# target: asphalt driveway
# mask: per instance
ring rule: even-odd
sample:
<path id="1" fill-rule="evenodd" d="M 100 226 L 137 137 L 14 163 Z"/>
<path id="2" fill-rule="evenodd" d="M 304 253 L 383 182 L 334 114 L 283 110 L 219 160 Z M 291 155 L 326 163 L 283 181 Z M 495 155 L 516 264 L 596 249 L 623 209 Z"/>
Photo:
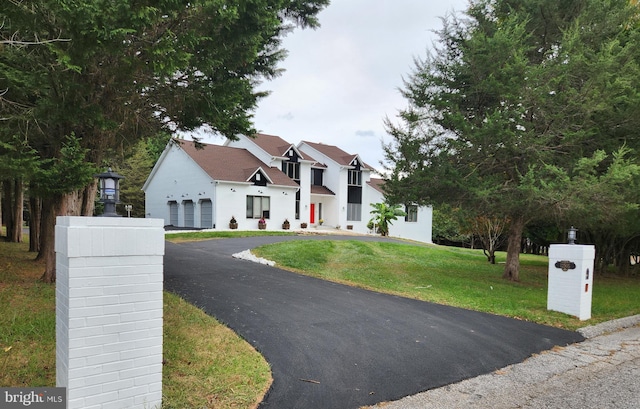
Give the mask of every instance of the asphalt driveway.
<path id="1" fill-rule="evenodd" d="M 272 367 L 274 384 L 260 407 L 269 408 L 341 409 L 358 407 L 396 399 L 486 373 L 523 360 L 535 353 L 584 340 L 578 333 L 492 315 L 371 292 L 292 273 L 272 267 L 232 258 L 232 254 L 269 242 L 306 239 L 354 239 L 354 237 L 327 236 L 293 237 L 286 236 L 215 240 L 182 244 L 166 243 L 165 266 L 165 289 L 180 295 L 233 329 L 263 354 Z M 363 237 L 369 241 L 379 238 Z"/>

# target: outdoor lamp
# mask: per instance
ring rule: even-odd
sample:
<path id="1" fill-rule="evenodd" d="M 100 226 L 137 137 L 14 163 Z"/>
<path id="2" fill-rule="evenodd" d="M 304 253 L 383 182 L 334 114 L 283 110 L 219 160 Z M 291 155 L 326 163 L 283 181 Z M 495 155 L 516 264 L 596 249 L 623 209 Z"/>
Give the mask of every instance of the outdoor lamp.
<path id="1" fill-rule="evenodd" d="M 577 232 L 578 230 L 573 226 L 570 227 L 567 232 L 568 242 L 570 244 L 575 244 L 575 241 L 577 236 Z"/>
<path id="2" fill-rule="evenodd" d="M 120 217 L 116 212 L 116 204 L 119 203 L 119 180 L 125 178 L 115 172 L 114 173 L 110 167 L 108 171 L 95 175 L 99 183 L 99 201 L 104 203 L 104 210 L 103 217 Z"/>

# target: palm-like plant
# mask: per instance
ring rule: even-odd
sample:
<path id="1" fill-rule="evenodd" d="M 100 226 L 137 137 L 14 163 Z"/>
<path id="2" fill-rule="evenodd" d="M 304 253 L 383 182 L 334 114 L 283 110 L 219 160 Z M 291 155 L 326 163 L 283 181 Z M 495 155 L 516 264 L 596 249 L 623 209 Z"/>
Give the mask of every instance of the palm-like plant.
<path id="1" fill-rule="evenodd" d="M 383 236 L 387 236 L 389 232 L 389 227 L 392 223 L 392 221 L 397 220 L 398 217 L 407 215 L 401 208 L 401 205 L 393 205 L 386 203 L 374 203 L 370 205 L 374 208 L 370 212 L 373 216 L 370 221 L 374 223 L 377 227 L 377 231 Z"/>

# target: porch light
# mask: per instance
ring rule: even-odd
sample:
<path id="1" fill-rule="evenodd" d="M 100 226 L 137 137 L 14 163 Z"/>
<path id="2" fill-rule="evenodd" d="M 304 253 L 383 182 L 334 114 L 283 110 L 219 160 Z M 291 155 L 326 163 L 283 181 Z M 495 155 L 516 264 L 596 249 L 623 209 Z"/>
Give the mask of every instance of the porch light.
<path id="1" fill-rule="evenodd" d="M 567 232 L 568 244 L 575 244 L 575 243 L 577 236 L 577 232 L 578 230 L 573 226 L 570 227 Z"/>
<path id="2" fill-rule="evenodd" d="M 119 203 L 119 180 L 125 178 L 115 172 L 114 173 L 110 167 L 107 171 L 94 176 L 98 178 L 99 194 L 99 201 L 104 204 L 104 210 L 103 217 L 120 217 L 116 212 L 116 204 Z"/>

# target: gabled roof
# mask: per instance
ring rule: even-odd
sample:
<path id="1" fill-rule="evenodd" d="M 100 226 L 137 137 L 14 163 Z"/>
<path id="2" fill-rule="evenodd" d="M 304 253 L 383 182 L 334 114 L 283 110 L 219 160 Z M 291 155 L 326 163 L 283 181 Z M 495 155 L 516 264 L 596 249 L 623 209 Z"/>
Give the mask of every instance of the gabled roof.
<path id="1" fill-rule="evenodd" d="M 337 146 L 320 143 L 316 143 L 305 141 L 302 142 L 330 158 L 337 163 L 342 166 L 351 166 L 355 158 L 366 168 L 370 169 L 372 167 L 369 166 L 360 159 L 358 155 L 350 154 L 337 147 Z"/>
<path id="2" fill-rule="evenodd" d="M 195 144 L 191 141 L 176 141 L 181 149 L 187 154 L 214 180 L 220 181 L 241 182 L 248 182 L 257 171 L 262 171 L 272 184 L 276 185 L 285 186 L 298 187 L 297 183 L 288 177 L 279 169 L 267 166 L 246 149 L 209 144 L 199 143 L 204 147 L 201 149 L 196 149 Z"/>
<path id="3" fill-rule="evenodd" d="M 255 144 L 261 148 L 266 152 L 272 156 L 277 157 L 283 157 L 292 145 L 278 136 L 272 135 L 263 134 L 257 133 L 259 134 L 255 134 L 253 138 L 250 138 Z"/>
<path id="4" fill-rule="evenodd" d="M 287 157 L 288 150 L 294 150 L 300 157 L 300 159 L 312 162 L 316 162 L 317 161 L 305 153 L 300 152 L 296 146 L 286 141 L 279 136 L 263 134 L 258 133 L 254 135 L 254 137 L 249 139 L 255 144 L 270 155 L 274 157 L 280 157 L 278 158 Z"/>
<path id="5" fill-rule="evenodd" d="M 253 179 L 253 178 L 256 174 L 260 174 L 264 176 L 267 180 L 267 182 L 273 184 L 273 180 L 269 177 L 268 171 L 267 173 L 262 167 L 261 167 L 254 169 L 255 168 L 251 168 L 245 169 L 243 170 L 246 176 L 247 176 L 245 180 L 247 181 Z"/>

